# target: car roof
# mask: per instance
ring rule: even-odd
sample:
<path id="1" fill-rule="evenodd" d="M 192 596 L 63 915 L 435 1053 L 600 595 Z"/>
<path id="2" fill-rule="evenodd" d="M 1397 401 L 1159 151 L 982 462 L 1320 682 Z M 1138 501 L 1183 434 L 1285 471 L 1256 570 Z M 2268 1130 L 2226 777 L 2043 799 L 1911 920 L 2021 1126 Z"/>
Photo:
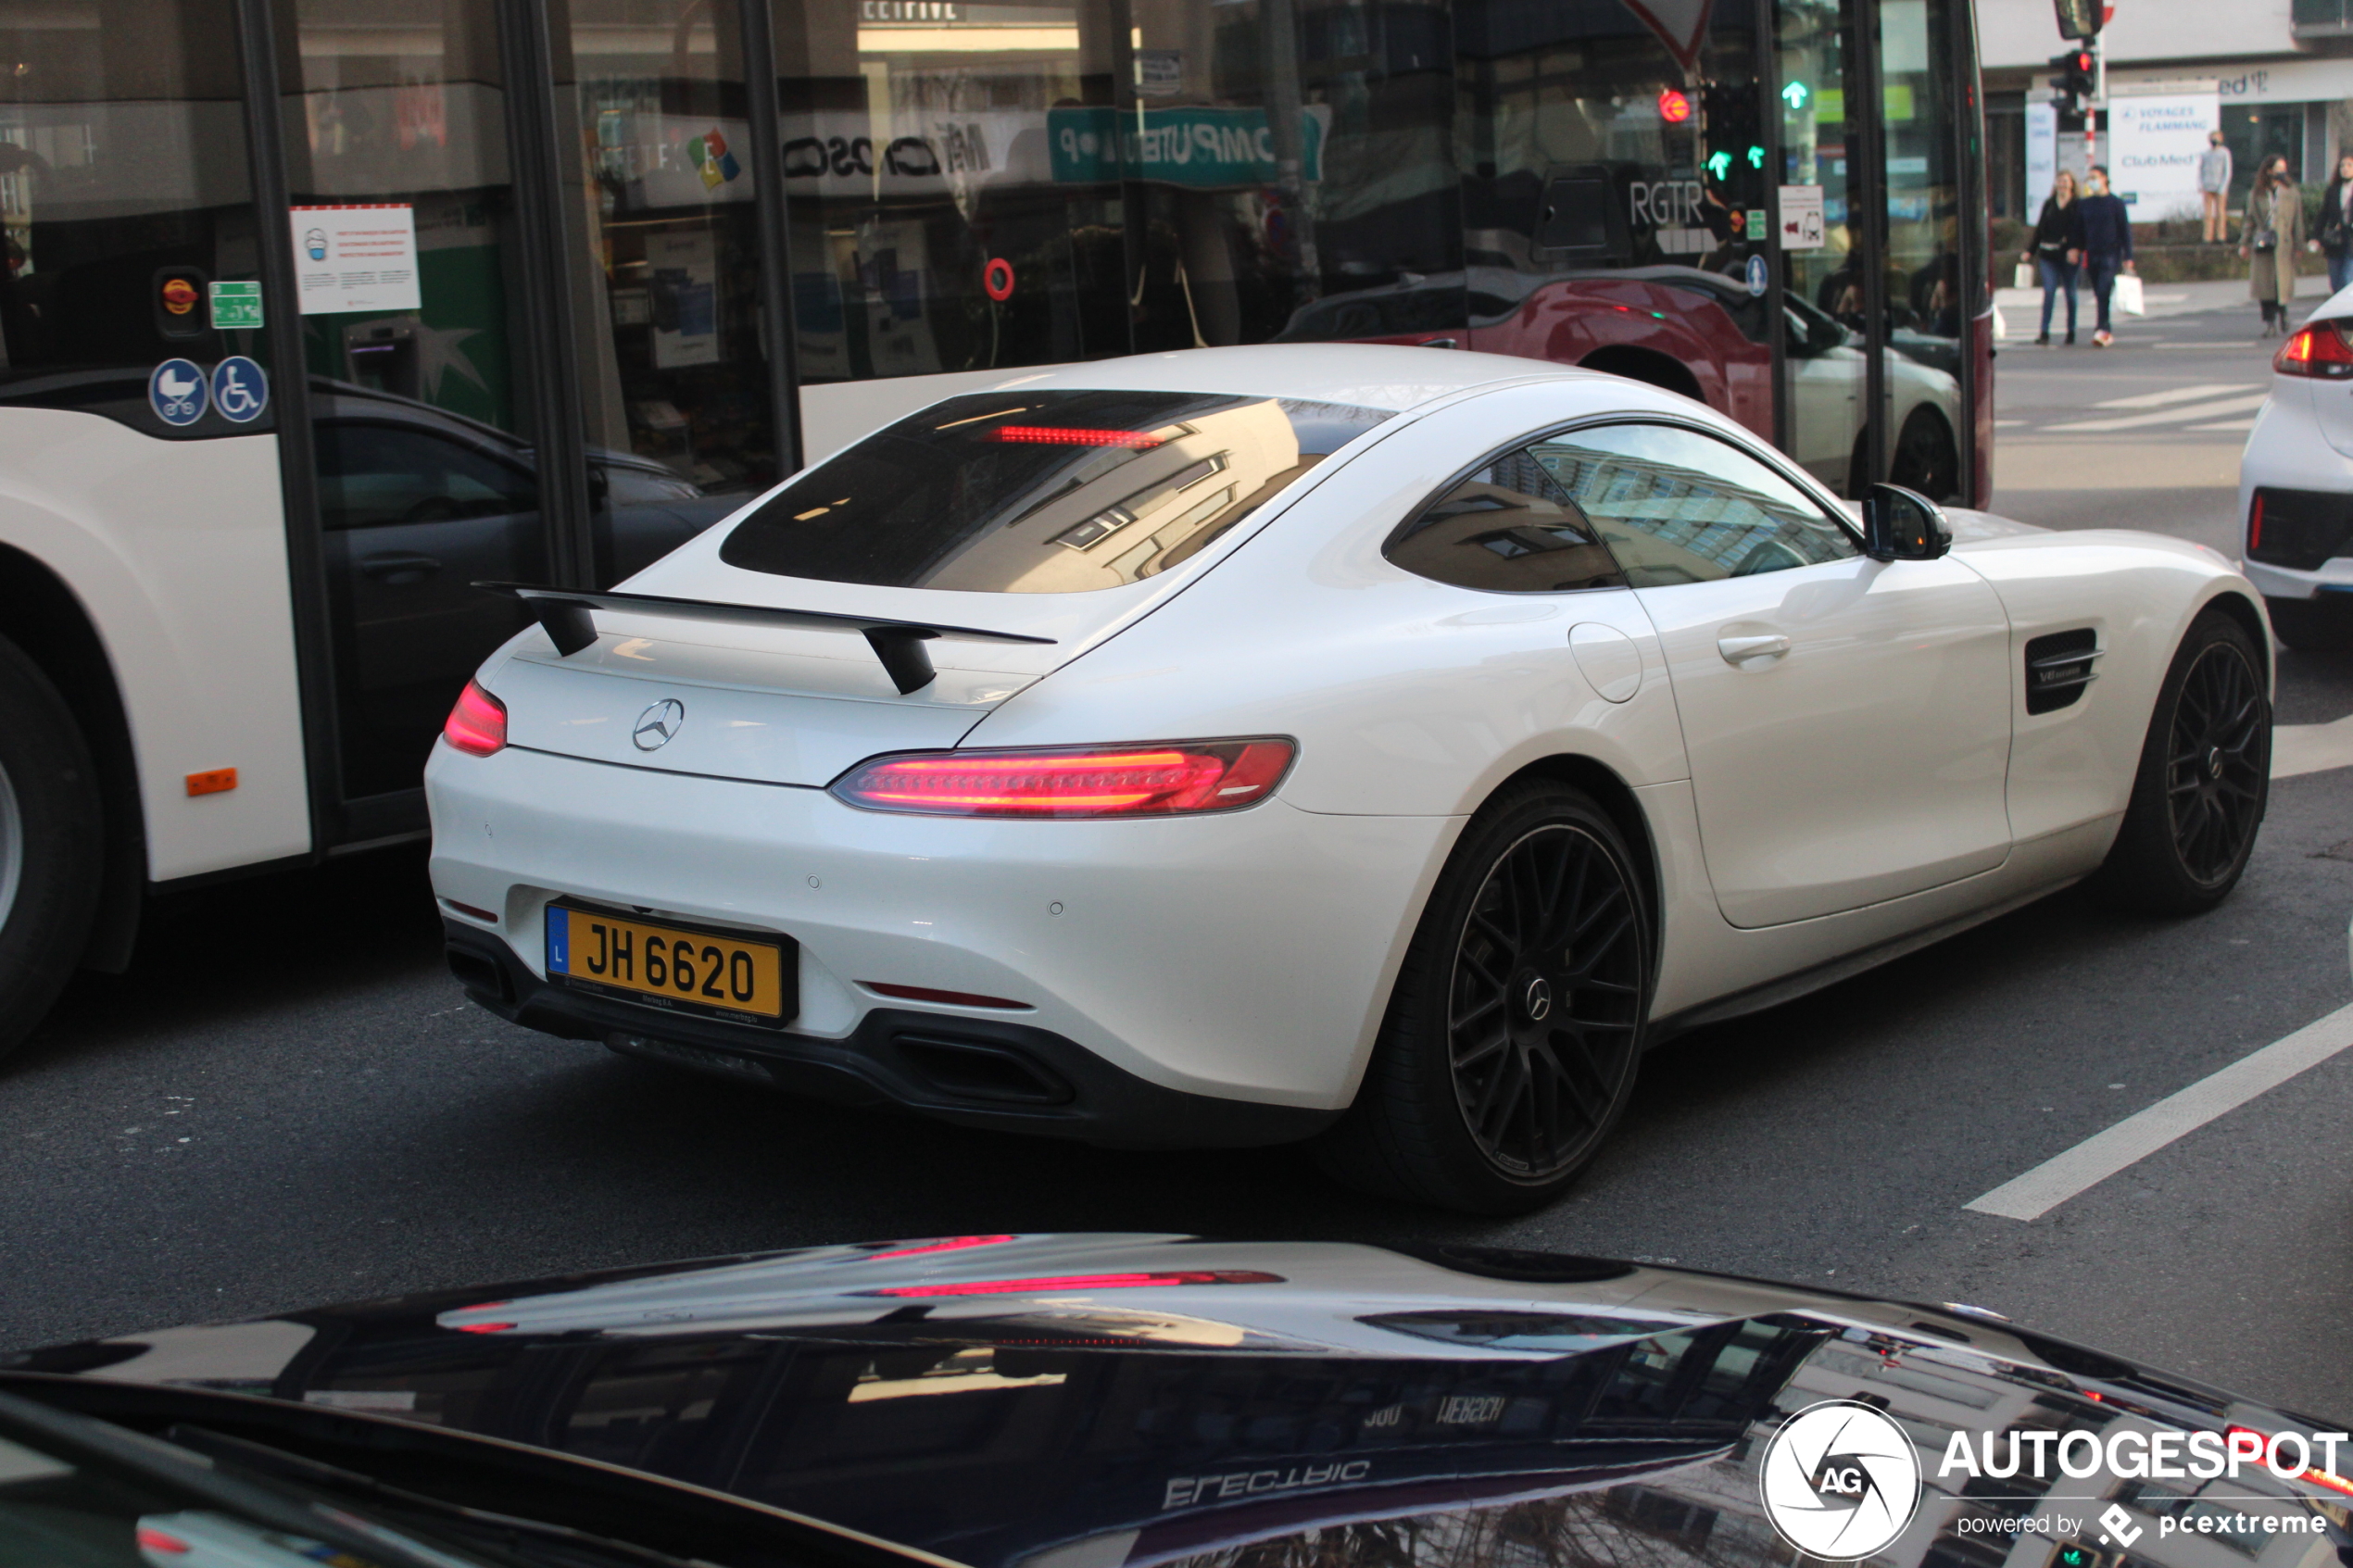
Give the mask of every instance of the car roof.
<path id="1" fill-rule="evenodd" d="M 1344 404 L 1402 412 L 1469 389 L 1534 379 L 1602 380 L 1601 372 L 1582 371 L 1531 358 L 1424 347 L 1352 344 L 1284 344 L 1171 351 L 1084 363 L 1026 374 L 1016 373 L 972 391 L 1027 389 L 1149 390 L 1219 393 Z"/>

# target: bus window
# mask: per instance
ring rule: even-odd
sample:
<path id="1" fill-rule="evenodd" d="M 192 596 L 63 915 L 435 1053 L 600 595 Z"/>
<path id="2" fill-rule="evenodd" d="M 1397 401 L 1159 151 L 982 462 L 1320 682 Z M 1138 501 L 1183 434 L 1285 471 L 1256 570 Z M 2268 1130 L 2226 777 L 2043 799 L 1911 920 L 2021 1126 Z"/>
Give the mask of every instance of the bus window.
<path id="1" fill-rule="evenodd" d="M 393 262 L 305 295 L 299 321 L 312 382 L 321 495 L 327 508 L 330 632 L 336 665 L 343 797 L 349 799 L 413 790 L 446 711 L 475 665 L 526 620 L 520 608 L 471 593 L 464 584 L 486 577 L 544 581 L 548 573 L 525 399 L 516 395 L 521 334 L 506 281 L 518 262 L 497 33 L 488 8 L 427 0 L 289 0 L 284 7 L 299 47 L 282 49 L 283 132 L 299 267 L 314 246 L 331 260 L 346 225 L 365 225 Z"/>
<path id="2" fill-rule="evenodd" d="M 1366 340 L 1411 343 L 1460 335 L 1466 320 L 1458 182 L 1453 153 L 1452 23 L 1446 6 L 1420 0 L 1245 0 L 1208 6 L 1194 0 L 1136 0 L 1132 154 L 1126 169 L 1139 254 L 1133 255 L 1138 351 L 1271 341 Z"/>
<path id="3" fill-rule="evenodd" d="M 1049 0 L 1015 7 L 950 6 L 935 0 L 846 0 L 776 8 L 783 163 L 790 206 L 798 368 L 806 383 L 1101 358 L 1129 352 L 1117 144 L 1110 134 L 1112 26 L 1105 0 Z"/>
<path id="4" fill-rule="evenodd" d="M 573 303 L 587 445 L 662 465 L 690 486 L 687 494 L 744 497 L 770 487 L 778 477 L 774 415 L 760 314 L 753 134 L 747 115 L 738 9 L 700 0 L 560 0 L 551 6 L 550 29 L 571 47 L 558 53 L 559 119 L 576 127 L 589 176 L 573 191 L 566 220 L 575 229 Z M 595 508 L 598 583 L 608 585 L 634 565 L 613 536 L 615 514 L 604 505 Z"/>
<path id="5" fill-rule="evenodd" d="M 1703 399 L 1770 440 L 1774 427 L 1767 235 L 1768 174 L 1755 73 L 1755 8 L 1694 6 L 1679 13 L 1608 1 L 1551 7 L 1513 0 L 1458 0 L 1456 14 L 1465 243 L 1472 283 L 1471 347 L 1590 366 Z"/>
<path id="6" fill-rule="evenodd" d="M 175 438 L 241 434 L 267 428 L 267 420 L 235 422 L 198 397 L 199 417 L 186 425 L 166 423 L 148 408 L 147 377 L 163 361 L 182 358 L 206 370 L 233 353 L 266 358 L 262 332 L 246 327 L 216 331 L 216 283 L 258 284 L 233 14 L 226 0 L 58 0 L 57 4 L 0 12 L 0 36 L 13 68 L 0 77 L 0 391 L 9 403 L 73 407 L 115 417 L 152 435 Z M 224 325 L 249 318 L 231 310 L 219 316 Z"/>

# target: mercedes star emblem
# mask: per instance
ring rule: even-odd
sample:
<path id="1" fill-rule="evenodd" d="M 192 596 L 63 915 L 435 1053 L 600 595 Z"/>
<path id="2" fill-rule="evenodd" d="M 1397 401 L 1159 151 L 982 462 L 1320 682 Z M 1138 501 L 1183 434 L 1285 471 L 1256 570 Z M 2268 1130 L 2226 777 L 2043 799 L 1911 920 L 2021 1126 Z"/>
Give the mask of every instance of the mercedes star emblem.
<path id="1" fill-rule="evenodd" d="M 683 722 L 686 712 L 684 703 L 676 699 L 665 699 L 648 707 L 639 715 L 632 733 L 633 742 L 639 750 L 650 752 L 659 748 L 673 738 Z"/>

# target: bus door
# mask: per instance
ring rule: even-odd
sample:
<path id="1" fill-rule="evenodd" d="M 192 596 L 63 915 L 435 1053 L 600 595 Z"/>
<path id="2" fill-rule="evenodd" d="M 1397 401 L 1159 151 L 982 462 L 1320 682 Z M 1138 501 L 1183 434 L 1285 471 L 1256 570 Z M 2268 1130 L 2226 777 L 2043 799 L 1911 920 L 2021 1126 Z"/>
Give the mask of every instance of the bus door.
<path id="1" fill-rule="evenodd" d="M 543 0 L 550 70 L 517 67 L 513 5 L 435 0 L 278 0 L 284 151 L 324 562 L 344 837 L 366 838 L 423 826 L 419 774 L 453 699 L 477 664 L 526 621 L 519 606 L 471 587 L 486 579 L 611 584 L 643 568 L 776 480 L 779 437 L 765 342 L 739 8 L 705 0 Z M 535 127 L 555 157 L 533 156 Z"/>
<path id="2" fill-rule="evenodd" d="M 522 623 L 520 608 L 473 594 L 467 583 L 481 574 L 545 582 L 548 554 L 540 518 L 534 405 L 517 387 L 529 373 L 517 288 L 517 220 L 501 63 L 489 7 L 429 0 L 374 0 L 358 10 L 340 0 L 280 0 L 282 121 L 289 198 L 286 240 L 295 249 L 298 320 L 308 380 L 343 802 L 396 801 L 416 787 L 430 745 L 472 666 Z M 421 812 L 391 804 L 346 825 L 351 837 L 422 825 Z"/>

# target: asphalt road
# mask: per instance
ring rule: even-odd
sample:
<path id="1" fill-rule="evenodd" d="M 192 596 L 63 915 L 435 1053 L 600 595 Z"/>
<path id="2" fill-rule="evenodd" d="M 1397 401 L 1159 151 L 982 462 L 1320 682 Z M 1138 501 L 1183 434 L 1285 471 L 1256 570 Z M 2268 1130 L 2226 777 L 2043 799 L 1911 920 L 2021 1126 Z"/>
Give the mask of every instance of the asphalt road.
<path id="1" fill-rule="evenodd" d="M 1652 1055 L 1618 1139 L 1572 1197 L 1543 1214 L 1502 1224 L 1393 1208 L 1333 1189 L 1297 1151 L 1143 1156 L 1018 1140 L 755 1094 L 513 1029 L 464 1003 L 443 972 L 419 853 L 390 853 L 189 897 L 158 911 L 131 975 L 78 979 L 46 1028 L 0 1073 L 0 1348 L 441 1286 L 815 1241 L 1038 1228 L 1133 1229 L 1370 1240 L 1453 1237 L 1600 1253 L 1993 1308 L 2036 1325 L 2329 1416 L 2353 1415 L 2353 1156 L 2344 1134 L 2353 1051 L 2256 1099 L 2029 1223 L 1966 1210 L 1964 1204 L 2101 1129 L 2353 999 L 2345 927 L 2353 905 L 2353 776 L 2337 770 L 2283 780 L 2246 884 L 2220 911 L 2182 923 L 2122 920 L 2067 893 L 1799 1003 L 1682 1038 Z M 2118 348 L 2003 352 L 1999 510 L 2058 527 L 2131 523 L 2229 545 L 2235 436 L 2215 414 L 2086 433 L 2052 426 L 2148 412 L 2101 404 L 2189 386 L 2260 387 L 2267 358 L 2246 309 L 2133 324 Z M 2353 658 L 2282 659 L 2282 721 L 2311 724 L 2353 713 Z"/>

